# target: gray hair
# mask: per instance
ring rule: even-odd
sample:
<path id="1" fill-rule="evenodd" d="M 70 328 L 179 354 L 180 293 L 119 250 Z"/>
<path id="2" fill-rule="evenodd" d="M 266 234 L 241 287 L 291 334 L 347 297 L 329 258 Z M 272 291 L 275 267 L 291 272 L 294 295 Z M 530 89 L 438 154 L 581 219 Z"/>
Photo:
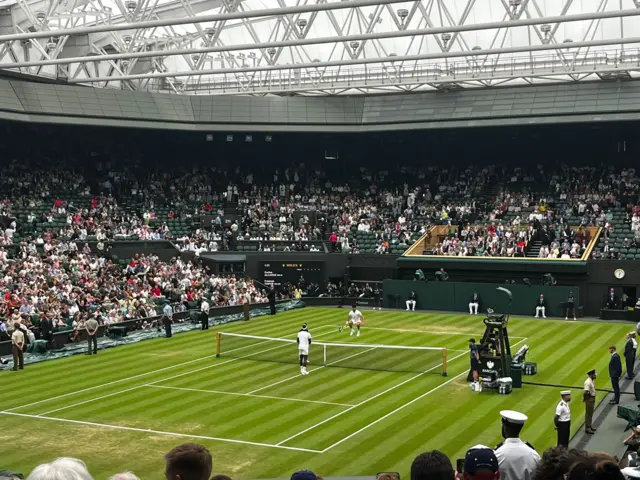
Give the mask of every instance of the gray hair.
<path id="1" fill-rule="evenodd" d="M 93 479 L 87 468 L 85 463 L 78 459 L 67 457 L 60 457 L 50 463 L 42 464 L 35 468 L 28 477 L 27 480 L 93 480 Z"/>
<path id="2" fill-rule="evenodd" d="M 141 480 L 133 473 L 128 471 L 126 472 L 118 473 L 110 477 L 109 480 Z"/>

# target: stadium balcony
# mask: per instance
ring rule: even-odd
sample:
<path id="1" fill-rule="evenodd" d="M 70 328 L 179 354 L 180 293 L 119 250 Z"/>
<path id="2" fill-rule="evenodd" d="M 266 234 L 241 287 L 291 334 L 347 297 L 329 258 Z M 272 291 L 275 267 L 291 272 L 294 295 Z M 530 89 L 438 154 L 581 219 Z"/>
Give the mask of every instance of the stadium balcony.
<path id="1" fill-rule="evenodd" d="M 603 233 L 598 240 L 597 244 L 592 253 L 591 258 L 596 260 L 605 259 L 632 260 L 640 260 L 640 230 L 633 231 L 631 227 L 630 220 L 624 208 L 616 208 L 611 210 L 610 215 L 610 227 L 603 229 Z"/>
<path id="2" fill-rule="evenodd" d="M 588 234 L 589 241 L 580 257 L 567 259 L 557 258 L 540 258 L 536 255 L 540 247 L 532 244 L 540 242 L 530 241 L 525 247 L 524 255 L 508 257 L 504 256 L 483 256 L 484 251 L 478 250 L 479 254 L 471 256 L 449 255 L 438 255 L 437 250 L 443 239 L 456 234 L 458 230 L 458 226 L 436 225 L 424 234 L 407 249 L 402 256 L 415 260 L 420 259 L 427 261 L 481 261 L 485 262 L 498 261 L 537 262 L 565 262 L 569 263 L 584 262 L 589 258 L 599 239 L 603 229 L 595 226 L 582 227 Z M 483 227 L 486 225 L 480 225 L 476 227 Z M 527 227 L 519 227 L 523 229 Z"/>

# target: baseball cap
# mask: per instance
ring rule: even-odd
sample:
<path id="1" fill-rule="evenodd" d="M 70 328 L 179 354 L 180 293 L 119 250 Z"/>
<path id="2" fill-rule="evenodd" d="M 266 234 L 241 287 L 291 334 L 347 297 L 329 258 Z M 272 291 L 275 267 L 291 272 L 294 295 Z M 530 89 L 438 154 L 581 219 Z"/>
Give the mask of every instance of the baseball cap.
<path id="1" fill-rule="evenodd" d="M 292 475 L 290 480 L 317 480 L 317 476 L 312 472 L 309 470 L 304 469 L 306 470 L 301 470 L 296 472 Z"/>
<path id="2" fill-rule="evenodd" d="M 473 447 L 466 453 L 464 461 L 464 469 L 465 473 L 473 474 L 480 469 L 486 469 L 496 473 L 499 470 L 499 466 L 497 458 L 493 450 L 486 446 L 482 445 L 478 445 Z"/>

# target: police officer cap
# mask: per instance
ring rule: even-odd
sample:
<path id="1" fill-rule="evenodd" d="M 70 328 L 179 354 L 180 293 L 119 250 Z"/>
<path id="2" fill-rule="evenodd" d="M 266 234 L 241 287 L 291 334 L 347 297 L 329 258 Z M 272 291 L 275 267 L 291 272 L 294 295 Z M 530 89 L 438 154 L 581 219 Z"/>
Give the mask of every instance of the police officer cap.
<path id="1" fill-rule="evenodd" d="M 564 390 L 560 392 L 561 396 L 570 395 L 571 395 L 571 390 Z"/>
<path id="2" fill-rule="evenodd" d="M 504 410 L 499 412 L 504 420 L 510 423 L 515 424 L 524 424 L 528 418 L 527 416 L 519 412 L 511 410 Z"/>
<path id="3" fill-rule="evenodd" d="M 588 372 L 586 373 L 589 375 L 596 375 L 596 371 L 597 370 L 593 369 Z"/>

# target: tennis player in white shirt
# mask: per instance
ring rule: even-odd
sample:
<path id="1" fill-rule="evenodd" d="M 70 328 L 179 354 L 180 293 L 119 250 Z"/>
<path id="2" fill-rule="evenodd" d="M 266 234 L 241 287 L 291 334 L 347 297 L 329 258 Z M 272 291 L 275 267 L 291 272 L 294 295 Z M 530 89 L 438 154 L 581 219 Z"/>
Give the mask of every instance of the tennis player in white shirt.
<path id="1" fill-rule="evenodd" d="M 349 311 L 348 318 L 346 322 L 345 327 L 350 327 L 350 336 L 354 334 L 357 328 L 357 336 L 360 336 L 360 327 L 363 322 L 364 318 L 363 314 L 357 309 L 356 305 L 353 305 L 351 311 Z M 339 330 L 342 331 L 342 328 Z"/>
<path id="2" fill-rule="evenodd" d="M 300 367 L 300 371 L 301 375 L 308 375 L 309 373 L 306 368 L 308 360 L 310 345 L 312 341 L 312 337 L 307 328 L 307 324 L 305 322 L 301 328 L 297 335 L 297 340 L 299 351 Z"/>

